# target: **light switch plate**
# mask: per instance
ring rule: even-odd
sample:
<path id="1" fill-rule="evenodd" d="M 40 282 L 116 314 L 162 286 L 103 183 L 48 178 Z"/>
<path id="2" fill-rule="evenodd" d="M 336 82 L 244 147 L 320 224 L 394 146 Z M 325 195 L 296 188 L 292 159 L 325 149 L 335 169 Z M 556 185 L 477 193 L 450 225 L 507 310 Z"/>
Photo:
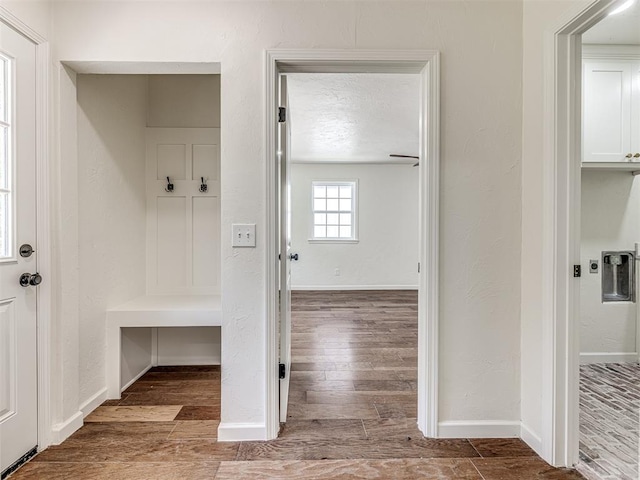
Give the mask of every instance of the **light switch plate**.
<path id="1" fill-rule="evenodd" d="M 256 224 L 232 224 L 232 247 L 256 247 Z"/>

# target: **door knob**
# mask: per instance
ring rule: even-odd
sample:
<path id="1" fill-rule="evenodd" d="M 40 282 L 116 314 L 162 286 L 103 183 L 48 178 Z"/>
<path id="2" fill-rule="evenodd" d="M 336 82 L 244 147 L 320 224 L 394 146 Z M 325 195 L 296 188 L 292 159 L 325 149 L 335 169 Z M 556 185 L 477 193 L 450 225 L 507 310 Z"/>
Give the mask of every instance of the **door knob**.
<path id="1" fill-rule="evenodd" d="M 42 276 L 38 273 L 31 274 L 29 273 L 23 273 L 20 277 L 19 282 L 22 287 L 28 287 L 29 285 L 34 286 L 39 286 L 42 282 Z"/>
<path id="2" fill-rule="evenodd" d="M 294 261 L 298 261 L 299 257 L 300 256 L 296 253 L 294 254 L 290 254 L 289 256 L 290 260 Z"/>

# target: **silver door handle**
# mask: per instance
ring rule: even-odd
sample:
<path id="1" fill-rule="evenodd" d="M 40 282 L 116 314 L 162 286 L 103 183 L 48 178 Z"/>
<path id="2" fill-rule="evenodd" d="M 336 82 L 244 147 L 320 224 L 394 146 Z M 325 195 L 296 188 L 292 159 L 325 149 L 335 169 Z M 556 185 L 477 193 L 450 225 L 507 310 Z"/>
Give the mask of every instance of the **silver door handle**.
<path id="1" fill-rule="evenodd" d="M 298 261 L 299 257 L 300 256 L 296 253 L 294 254 L 290 254 L 289 256 L 290 260 L 294 261 Z"/>
<path id="2" fill-rule="evenodd" d="M 22 287 L 28 287 L 29 285 L 34 286 L 39 286 L 42 282 L 42 276 L 37 272 L 33 274 L 27 273 L 23 273 L 20 277 L 19 282 Z"/>

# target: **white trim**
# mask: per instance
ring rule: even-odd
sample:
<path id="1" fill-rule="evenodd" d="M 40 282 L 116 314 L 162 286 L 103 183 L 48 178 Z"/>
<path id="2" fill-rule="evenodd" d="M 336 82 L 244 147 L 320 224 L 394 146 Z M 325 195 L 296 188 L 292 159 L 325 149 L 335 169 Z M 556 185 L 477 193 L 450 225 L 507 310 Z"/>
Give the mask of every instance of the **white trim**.
<path id="1" fill-rule="evenodd" d="M 221 64 L 217 62 L 138 62 L 116 61 L 61 61 L 63 65 L 67 66 L 73 70 L 78 74 L 221 74 Z"/>
<path id="2" fill-rule="evenodd" d="M 439 434 L 439 438 L 516 438 L 520 436 L 520 421 L 493 420 L 483 421 L 471 421 L 447 421 L 439 422 L 438 428 Z"/>
<path id="3" fill-rule="evenodd" d="M 636 45 L 607 45 L 585 44 L 583 47 L 582 59 L 595 59 L 607 61 L 632 60 L 636 60 L 640 58 L 640 46 Z"/>
<path id="4" fill-rule="evenodd" d="M 80 410 L 82 413 L 84 419 L 107 399 L 107 388 L 105 387 L 99 391 L 91 397 L 80 406 Z"/>
<path id="5" fill-rule="evenodd" d="M 292 290 L 297 291 L 356 291 L 379 290 L 419 290 L 419 285 L 299 285 L 297 286 L 292 286 Z"/>
<path id="6" fill-rule="evenodd" d="M 638 353 L 634 352 L 590 352 L 586 353 L 580 353 L 580 365 L 587 364 L 610 363 L 638 363 Z"/>
<path id="7" fill-rule="evenodd" d="M 572 466 L 578 461 L 578 424 L 579 340 L 578 336 L 579 282 L 572 278 L 572 265 L 580 263 L 580 234 L 581 76 L 582 67 L 581 34 L 602 19 L 620 0 L 596 0 L 576 14 L 572 13 L 555 28 L 547 31 L 544 37 L 544 50 L 543 123 L 545 127 L 543 143 L 543 256 L 542 341 L 542 457 L 553 466 Z"/>
<path id="8" fill-rule="evenodd" d="M 34 43 L 36 47 L 36 188 L 37 196 L 36 200 L 37 216 L 36 222 L 37 234 L 36 244 L 38 269 L 45 281 L 37 288 L 37 316 L 38 406 L 38 446 L 41 451 L 51 444 L 52 439 L 51 414 L 53 399 L 51 393 L 51 355 L 52 289 L 51 283 L 53 279 L 51 256 L 50 211 L 51 200 L 49 160 L 49 44 L 45 38 L 23 22 L 6 8 L 0 5 L 0 20 Z"/>
<path id="9" fill-rule="evenodd" d="M 65 421 L 54 425 L 51 429 L 51 444 L 58 445 L 72 435 L 72 434 L 83 426 L 83 411 L 78 411 Z"/>
<path id="10" fill-rule="evenodd" d="M 266 425 L 263 423 L 244 423 L 220 422 L 218 429 L 218 442 L 225 442 L 250 441 L 263 441 L 268 439 Z"/>
<path id="11" fill-rule="evenodd" d="M 276 116 L 278 75 L 282 73 L 303 72 L 359 73 L 387 72 L 420 73 L 422 77 L 422 100 L 420 122 L 423 134 L 420 139 L 420 206 L 421 227 L 419 260 L 421 264 L 418 316 L 418 427 L 428 437 L 438 437 L 438 335 L 439 301 L 439 159 L 440 123 L 439 52 L 430 50 L 325 50 L 321 49 L 283 50 L 265 51 L 265 102 L 264 107 L 265 129 L 265 143 L 266 213 L 266 278 L 265 301 L 267 317 L 266 334 L 267 344 L 265 349 L 267 370 L 265 406 L 266 422 L 266 439 L 276 438 L 279 429 L 278 400 L 278 312 L 277 297 L 278 273 L 277 170 L 276 166 L 277 126 Z"/>
<path id="12" fill-rule="evenodd" d="M 539 435 L 535 434 L 528 426 L 521 422 L 520 431 L 520 438 L 532 448 L 538 455 L 542 455 L 543 447 L 542 440 Z"/>
<path id="13" fill-rule="evenodd" d="M 147 366 L 145 367 L 136 375 L 128 382 L 123 386 L 120 389 L 120 394 L 121 394 L 134 383 L 138 380 L 154 366 L 153 362 L 152 362 Z M 107 397 L 107 390 L 105 387 L 105 400 Z M 156 331 L 158 330 L 156 329 L 152 329 Z"/>

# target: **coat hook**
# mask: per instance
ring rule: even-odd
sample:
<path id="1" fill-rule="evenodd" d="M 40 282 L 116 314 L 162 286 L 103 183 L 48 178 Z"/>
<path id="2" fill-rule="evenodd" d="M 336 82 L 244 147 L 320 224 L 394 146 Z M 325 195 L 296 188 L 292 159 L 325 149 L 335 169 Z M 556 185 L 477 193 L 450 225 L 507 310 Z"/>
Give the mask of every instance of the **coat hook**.
<path id="1" fill-rule="evenodd" d="M 203 193 L 207 192 L 208 188 L 208 186 L 205 181 L 203 176 L 202 178 L 201 176 L 201 184 L 199 190 L 199 191 Z"/>
<path id="2" fill-rule="evenodd" d="M 174 188 L 174 184 L 172 183 L 171 182 L 169 177 L 167 175 L 167 185 L 165 189 L 166 192 L 173 192 Z"/>

